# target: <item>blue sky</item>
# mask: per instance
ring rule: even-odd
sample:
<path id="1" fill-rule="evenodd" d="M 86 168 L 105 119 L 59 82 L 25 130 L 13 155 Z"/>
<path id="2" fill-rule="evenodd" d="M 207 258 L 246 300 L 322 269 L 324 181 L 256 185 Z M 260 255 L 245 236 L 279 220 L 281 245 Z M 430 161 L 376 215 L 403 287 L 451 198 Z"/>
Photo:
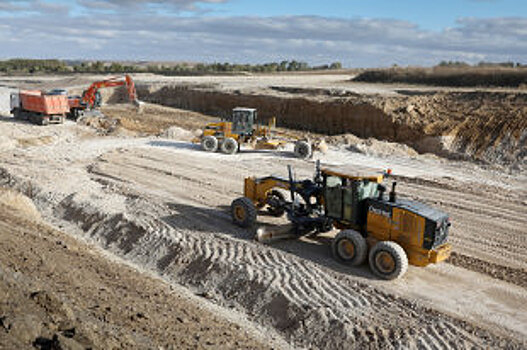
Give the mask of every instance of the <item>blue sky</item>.
<path id="1" fill-rule="evenodd" d="M 4 0 L 0 2 L 0 58 L 21 57 L 49 58 L 178 61 L 257 63 L 295 59 L 305 61 L 313 65 L 341 61 L 346 67 L 363 67 L 401 65 L 433 65 L 442 60 L 457 60 L 475 63 L 482 61 L 512 61 L 527 63 L 527 0 L 444 0 L 440 1 L 394 0 L 311 0 L 297 1 L 275 0 L 259 1 L 237 0 Z"/>
<path id="2" fill-rule="evenodd" d="M 270 16 L 285 15 L 313 15 L 350 18 L 358 17 L 377 18 L 391 18 L 409 21 L 416 24 L 425 29 L 440 30 L 447 26 L 455 26 L 456 19 L 462 17 L 473 17 L 482 18 L 516 16 L 522 14 L 527 15 L 527 0 L 439 0 L 435 1 L 417 0 L 375 0 L 371 1 L 365 0 L 309 0 L 297 1 L 275 0 L 258 1 L 250 0 L 235 0 L 222 4 L 209 4 L 202 6 L 212 11 L 209 15 L 243 16 L 248 15 Z"/>

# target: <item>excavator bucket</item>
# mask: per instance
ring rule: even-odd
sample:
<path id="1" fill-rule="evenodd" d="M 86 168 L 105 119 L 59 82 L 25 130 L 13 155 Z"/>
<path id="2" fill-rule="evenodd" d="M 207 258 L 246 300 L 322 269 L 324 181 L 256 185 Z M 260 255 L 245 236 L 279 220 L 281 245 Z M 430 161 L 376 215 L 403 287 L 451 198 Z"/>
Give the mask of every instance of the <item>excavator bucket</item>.
<path id="1" fill-rule="evenodd" d="M 144 102 L 141 101 L 137 99 L 134 99 L 132 102 L 135 107 L 139 110 L 142 110 L 143 105 L 144 107 Z"/>

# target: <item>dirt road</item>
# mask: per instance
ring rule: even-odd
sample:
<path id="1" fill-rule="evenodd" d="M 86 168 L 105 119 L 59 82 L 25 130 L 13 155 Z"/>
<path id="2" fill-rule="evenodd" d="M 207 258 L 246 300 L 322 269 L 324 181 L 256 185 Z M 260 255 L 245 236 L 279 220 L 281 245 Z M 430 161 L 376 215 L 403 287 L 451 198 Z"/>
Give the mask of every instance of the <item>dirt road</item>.
<path id="1" fill-rule="evenodd" d="M 354 153 L 335 146 L 321 159 L 323 163 L 391 167 L 398 177 L 400 193 L 432 204 L 452 213 L 453 221 L 451 236 L 457 258 L 454 262 L 425 268 L 411 268 L 404 278 L 395 282 L 380 282 L 366 268 L 346 268 L 333 261 L 324 239 L 280 242 L 269 247 L 253 242 L 252 233 L 232 225 L 226 210 L 232 199 L 242 194 L 242 179 L 249 175 L 285 174 L 287 164 L 294 165 L 298 177 L 312 176 L 313 163 L 297 160 L 284 153 L 246 151 L 234 156 L 204 153 L 188 142 L 174 139 L 98 136 L 92 129 L 71 123 L 45 128 L 15 122 L 5 117 L 0 122 L 0 129 L 9 141 L 1 153 L 1 183 L 29 194 L 48 220 L 72 234 L 94 243 L 133 264 L 161 276 L 170 283 L 181 285 L 225 308 L 244 314 L 261 328 L 276 332 L 291 345 L 300 347 L 385 346 L 412 348 L 505 347 L 521 348 L 527 345 L 527 319 L 521 307 L 527 302 L 526 279 L 526 191 L 523 177 L 502 174 L 468 163 L 447 161 L 436 158 L 384 157 Z M 262 223 L 281 223 L 264 217 Z"/>

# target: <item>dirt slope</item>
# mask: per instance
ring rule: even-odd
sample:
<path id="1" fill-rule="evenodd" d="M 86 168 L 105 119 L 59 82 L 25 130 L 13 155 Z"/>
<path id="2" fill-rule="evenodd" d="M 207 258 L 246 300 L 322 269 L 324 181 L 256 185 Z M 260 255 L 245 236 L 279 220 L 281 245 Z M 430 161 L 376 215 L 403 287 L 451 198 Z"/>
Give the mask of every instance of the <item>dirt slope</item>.
<path id="1" fill-rule="evenodd" d="M 68 235 L 54 229 L 42 222 L 34 221 L 33 216 L 0 203 L 0 348 L 10 349 L 39 348 L 62 348 L 75 349 L 82 348 L 115 349 L 162 348 L 169 349 L 194 348 L 267 348 L 240 326 L 225 320 L 199 305 L 198 299 L 191 298 L 181 289 L 139 272 L 121 263 L 111 261 L 92 246 L 84 244 Z"/>

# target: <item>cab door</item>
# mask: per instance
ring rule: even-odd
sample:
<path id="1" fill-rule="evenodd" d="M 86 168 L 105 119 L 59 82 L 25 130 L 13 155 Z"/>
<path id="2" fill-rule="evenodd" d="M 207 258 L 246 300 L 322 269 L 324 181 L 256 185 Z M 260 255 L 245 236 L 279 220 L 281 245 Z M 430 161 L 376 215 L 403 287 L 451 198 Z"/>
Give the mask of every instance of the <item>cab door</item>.
<path id="1" fill-rule="evenodd" d="M 326 216 L 333 218 L 338 219 L 342 218 L 342 179 L 334 176 L 330 176 L 325 179 L 326 183 L 324 197 L 325 201 Z"/>

